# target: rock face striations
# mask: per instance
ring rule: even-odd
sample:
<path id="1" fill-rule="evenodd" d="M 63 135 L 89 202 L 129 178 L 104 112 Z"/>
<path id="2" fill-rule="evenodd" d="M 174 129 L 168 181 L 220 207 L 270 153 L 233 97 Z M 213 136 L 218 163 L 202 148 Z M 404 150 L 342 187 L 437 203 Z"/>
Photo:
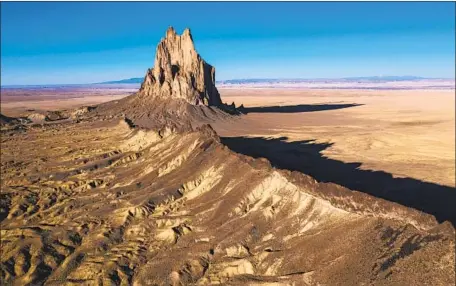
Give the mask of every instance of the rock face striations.
<path id="1" fill-rule="evenodd" d="M 215 86 L 215 68 L 205 62 L 196 51 L 194 45 L 191 33 L 189 29 L 185 29 L 182 35 L 177 35 L 174 29 L 171 26 L 166 33 L 166 37 L 161 40 L 156 49 L 155 63 L 153 68 L 148 70 L 139 92 L 143 96 L 164 99 L 183 99 L 192 105 L 221 106 L 221 98 Z"/>

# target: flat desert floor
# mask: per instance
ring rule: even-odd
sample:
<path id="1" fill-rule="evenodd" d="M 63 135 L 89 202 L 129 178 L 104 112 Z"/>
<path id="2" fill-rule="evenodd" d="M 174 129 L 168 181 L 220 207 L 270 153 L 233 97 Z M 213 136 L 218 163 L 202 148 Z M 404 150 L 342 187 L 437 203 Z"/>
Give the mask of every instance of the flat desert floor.
<path id="1" fill-rule="evenodd" d="M 98 104 L 119 99 L 128 95 L 134 93 L 134 89 L 121 88 L 79 89 L 64 88 L 66 89 L 10 89 L 2 90 L 1 95 L 1 113 L 13 117 L 25 116 L 31 112 L 37 111 L 38 112 L 42 111 L 68 109 Z"/>
<path id="2" fill-rule="evenodd" d="M 229 103 L 234 102 L 238 105 L 243 103 L 249 113 L 235 124 L 218 125 L 216 129 L 220 136 L 233 137 L 233 136 L 262 137 L 264 142 L 296 142 L 295 146 L 309 145 L 318 150 L 324 157 L 349 163 L 357 163 L 358 169 L 371 170 L 380 170 L 391 174 L 395 177 L 408 177 L 420 180 L 455 187 L 455 97 L 454 90 L 397 90 L 384 91 L 362 90 L 280 90 L 273 89 L 257 90 L 228 90 L 221 90 L 222 99 Z"/>
<path id="3" fill-rule="evenodd" d="M 233 121 L 213 124 L 215 129 L 229 147 L 239 152 L 256 157 L 265 157 L 278 167 L 306 172 L 321 181 L 333 181 L 340 183 L 341 177 L 351 176 L 352 188 L 357 189 L 356 180 L 360 170 L 381 171 L 390 174 L 395 178 L 406 177 L 445 186 L 455 187 L 455 99 L 454 90 L 328 90 L 270 89 L 220 89 L 222 100 L 227 103 L 235 102 L 237 106 L 244 104 L 247 114 Z M 71 93 L 63 96 L 56 94 L 33 94 L 25 96 L 19 93 L 2 96 L 1 113 L 10 116 L 26 115 L 28 110 L 50 110 L 67 109 L 85 105 L 91 105 L 121 98 L 132 93 L 132 90 L 120 90 L 101 90 L 96 93 L 88 91 Z"/>

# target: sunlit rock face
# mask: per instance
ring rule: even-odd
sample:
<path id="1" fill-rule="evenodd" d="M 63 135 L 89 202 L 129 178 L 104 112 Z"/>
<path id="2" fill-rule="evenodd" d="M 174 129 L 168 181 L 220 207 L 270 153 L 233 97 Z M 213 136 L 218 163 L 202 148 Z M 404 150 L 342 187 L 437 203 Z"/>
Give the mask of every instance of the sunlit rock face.
<path id="1" fill-rule="evenodd" d="M 215 68 L 205 62 L 196 51 L 194 45 L 191 33 L 189 29 L 185 29 L 182 35 L 178 35 L 171 26 L 166 33 L 166 37 L 161 40 L 156 49 L 155 62 L 154 67 L 148 70 L 140 90 L 142 95 L 167 99 L 184 99 L 189 103 L 194 105 L 219 106 L 221 102 L 220 96 L 215 86 Z"/>

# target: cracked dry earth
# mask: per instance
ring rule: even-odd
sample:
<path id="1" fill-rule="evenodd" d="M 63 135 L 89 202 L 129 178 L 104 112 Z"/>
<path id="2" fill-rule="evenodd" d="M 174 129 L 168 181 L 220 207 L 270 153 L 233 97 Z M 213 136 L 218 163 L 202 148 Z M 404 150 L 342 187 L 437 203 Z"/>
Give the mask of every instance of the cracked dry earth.
<path id="1" fill-rule="evenodd" d="M 454 265 L 455 247 L 454 228 L 448 223 L 438 224 L 432 216 L 332 184 L 319 183 L 305 174 L 274 169 L 265 159 L 255 159 L 233 152 L 219 142 L 219 138 L 209 126 L 178 132 L 170 128 L 157 131 L 134 128 L 120 119 L 29 126 L 21 129 L 1 131 L 1 285 L 205 285 L 219 284 L 230 285 L 455 285 Z"/>

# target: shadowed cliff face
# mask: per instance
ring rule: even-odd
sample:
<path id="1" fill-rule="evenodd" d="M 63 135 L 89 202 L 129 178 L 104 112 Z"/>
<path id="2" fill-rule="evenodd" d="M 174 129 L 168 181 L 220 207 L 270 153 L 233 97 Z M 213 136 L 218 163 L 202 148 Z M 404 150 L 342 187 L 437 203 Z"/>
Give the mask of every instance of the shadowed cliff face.
<path id="1" fill-rule="evenodd" d="M 288 142 L 286 137 L 278 138 L 248 137 L 225 137 L 221 142 L 236 152 L 257 158 L 267 158 L 274 167 L 301 172 L 311 176 L 320 182 L 332 182 L 353 190 L 359 191 L 413 208 L 434 215 L 440 222 L 449 221 L 454 225 L 456 224 L 456 211 L 454 207 L 456 200 L 456 190 L 451 187 L 425 182 L 410 178 L 395 178 L 390 174 L 382 171 L 360 170 L 361 163 L 348 163 L 324 157 L 321 152 L 332 145 L 328 143 L 316 143 L 311 140 Z"/>
<path id="2" fill-rule="evenodd" d="M 156 49 L 155 62 L 154 67 L 148 70 L 140 90 L 140 94 L 163 99 L 183 99 L 193 105 L 219 106 L 221 102 L 220 96 L 215 86 L 215 68 L 205 62 L 196 51 L 194 45 L 191 33 L 189 29 L 184 30 L 183 35 L 177 35 L 174 29 L 171 26 L 166 33 L 166 37 L 160 41 Z"/>

